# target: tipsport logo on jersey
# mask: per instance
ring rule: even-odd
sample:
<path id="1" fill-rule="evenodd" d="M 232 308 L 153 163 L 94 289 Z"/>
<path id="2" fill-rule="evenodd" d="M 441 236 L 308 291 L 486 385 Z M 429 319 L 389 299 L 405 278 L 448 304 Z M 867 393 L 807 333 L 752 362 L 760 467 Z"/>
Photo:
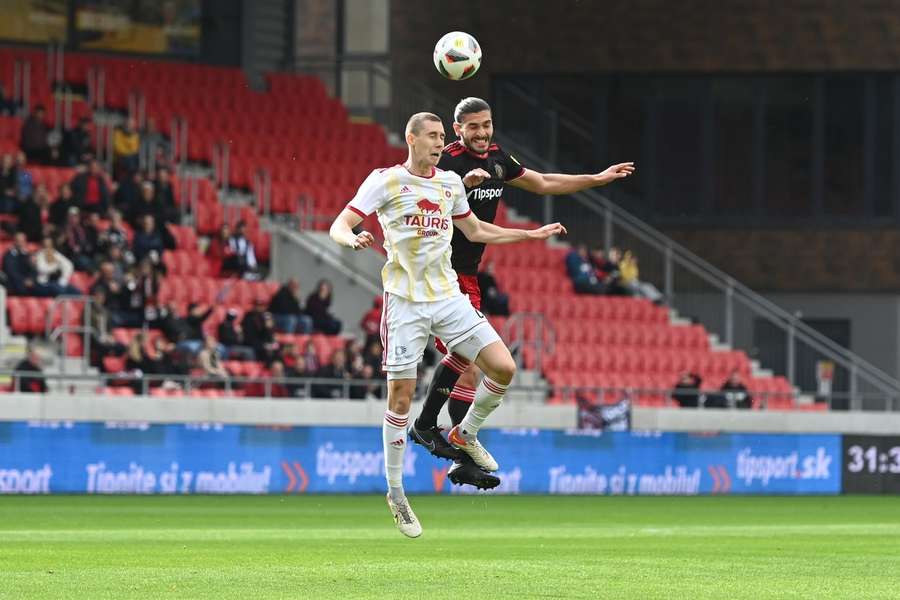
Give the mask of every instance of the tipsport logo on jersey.
<path id="1" fill-rule="evenodd" d="M 166 425 L 136 424 L 127 428 L 103 423 L 77 423 L 65 428 L 39 428 L 16 422 L 0 424 L 0 494 L 83 493 L 87 494 L 384 493 L 385 485 L 381 427 L 285 427 Z M 680 495 L 711 494 L 833 494 L 841 491 L 842 469 L 841 436 L 834 435 L 723 434 L 707 436 L 673 433 L 524 430 L 484 430 L 479 437 L 500 463 L 501 486 L 487 493 L 514 494 Z M 476 490 L 452 485 L 446 478 L 448 462 L 431 457 L 424 449 L 408 442 L 404 462 L 404 485 L 411 494 L 467 494 Z"/>

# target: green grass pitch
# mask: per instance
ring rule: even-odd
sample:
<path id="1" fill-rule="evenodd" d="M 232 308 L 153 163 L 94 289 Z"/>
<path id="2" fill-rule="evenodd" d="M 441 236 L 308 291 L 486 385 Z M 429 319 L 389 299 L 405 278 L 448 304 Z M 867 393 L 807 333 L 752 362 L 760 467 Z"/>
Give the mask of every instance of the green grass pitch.
<path id="1" fill-rule="evenodd" d="M 382 496 L 240 497 L 69 497 L 0 497 L 0 599 L 47 598 L 125 599 L 130 598 L 625 598 L 900 598 L 900 500 L 889 497 L 750 497 L 660 498 L 460 496 L 411 498 L 425 531 L 419 540 L 404 539 L 394 527 Z"/>

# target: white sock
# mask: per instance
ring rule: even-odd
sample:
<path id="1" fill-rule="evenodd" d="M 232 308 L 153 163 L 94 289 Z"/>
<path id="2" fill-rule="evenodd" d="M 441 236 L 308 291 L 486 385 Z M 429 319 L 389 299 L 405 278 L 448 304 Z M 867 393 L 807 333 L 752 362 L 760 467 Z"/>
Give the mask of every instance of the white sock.
<path id="1" fill-rule="evenodd" d="M 506 392 L 508 385 L 498 384 L 485 375 L 475 393 L 475 398 L 459 426 L 459 430 L 464 438 L 474 439 L 484 422 L 491 413 L 499 407 Z"/>
<path id="2" fill-rule="evenodd" d="M 386 477 L 392 499 L 396 501 L 404 497 L 402 477 L 403 473 L 404 457 L 407 439 L 407 432 L 408 414 L 402 415 L 386 410 L 383 425 L 383 442 Z"/>

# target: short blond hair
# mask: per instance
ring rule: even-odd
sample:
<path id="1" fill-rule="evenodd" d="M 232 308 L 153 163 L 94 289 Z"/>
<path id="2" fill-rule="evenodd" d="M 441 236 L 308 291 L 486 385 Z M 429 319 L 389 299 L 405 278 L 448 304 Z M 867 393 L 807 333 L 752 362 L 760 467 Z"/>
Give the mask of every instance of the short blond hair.
<path id="1" fill-rule="evenodd" d="M 411 116 L 408 121 L 406 126 L 405 133 L 407 136 L 411 133 L 414 135 L 418 135 L 422 128 L 422 125 L 427 121 L 442 123 L 441 118 L 434 114 L 429 112 L 420 112 Z"/>

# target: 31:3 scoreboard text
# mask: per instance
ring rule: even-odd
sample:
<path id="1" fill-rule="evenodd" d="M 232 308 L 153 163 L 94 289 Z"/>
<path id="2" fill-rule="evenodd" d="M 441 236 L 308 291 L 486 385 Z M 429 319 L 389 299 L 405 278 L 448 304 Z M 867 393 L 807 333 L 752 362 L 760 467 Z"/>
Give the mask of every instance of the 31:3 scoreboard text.
<path id="1" fill-rule="evenodd" d="M 843 491 L 847 493 L 900 493 L 900 436 L 859 436 L 845 435 L 843 439 L 844 458 Z"/>

